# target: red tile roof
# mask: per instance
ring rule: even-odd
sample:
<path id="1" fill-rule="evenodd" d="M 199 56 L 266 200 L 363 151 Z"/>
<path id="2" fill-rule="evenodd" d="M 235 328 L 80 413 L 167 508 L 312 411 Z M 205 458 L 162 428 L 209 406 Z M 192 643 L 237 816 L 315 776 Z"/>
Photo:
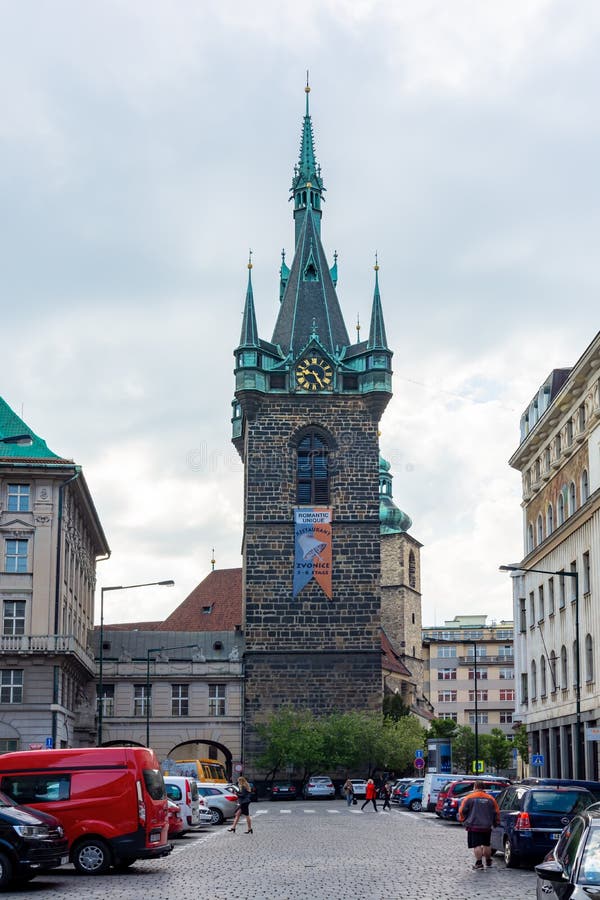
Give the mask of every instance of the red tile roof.
<path id="1" fill-rule="evenodd" d="M 159 627 L 159 630 L 172 631 L 232 631 L 242 627 L 242 568 L 233 569 L 215 569 L 205 578 Z"/>
<path id="2" fill-rule="evenodd" d="M 382 628 L 381 634 L 382 654 L 382 667 L 387 670 L 410 677 L 411 673 L 398 656 L 385 632 Z"/>

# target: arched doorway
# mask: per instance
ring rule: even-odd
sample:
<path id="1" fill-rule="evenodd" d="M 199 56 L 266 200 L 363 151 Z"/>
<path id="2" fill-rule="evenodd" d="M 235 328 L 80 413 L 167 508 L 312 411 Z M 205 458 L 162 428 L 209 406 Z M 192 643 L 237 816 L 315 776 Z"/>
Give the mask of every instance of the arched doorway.
<path id="1" fill-rule="evenodd" d="M 174 760 L 183 759 L 213 759 L 222 763 L 225 767 L 228 777 L 232 778 L 232 754 L 227 746 L 214 740 L 202 739 L 195 739 L 183 742 L 172 747 L 168 754 L 169 758 Z"/>

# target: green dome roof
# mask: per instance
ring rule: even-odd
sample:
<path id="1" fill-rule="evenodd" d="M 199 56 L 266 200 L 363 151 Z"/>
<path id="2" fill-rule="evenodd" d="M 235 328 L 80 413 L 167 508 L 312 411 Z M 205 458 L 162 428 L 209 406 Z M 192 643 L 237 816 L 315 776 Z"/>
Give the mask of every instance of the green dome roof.
<path id="1" fill-rule="evenodd" d="M 390 473 L 391 464 L 380 456 L 379 463 L 379 496 L 380 500 L 379 513 L 381 534 L 389 534 L 402 533 L 408 531 L 412 524 L 411 518 L 394 503 L 392 496 L 392 477 Z"/>

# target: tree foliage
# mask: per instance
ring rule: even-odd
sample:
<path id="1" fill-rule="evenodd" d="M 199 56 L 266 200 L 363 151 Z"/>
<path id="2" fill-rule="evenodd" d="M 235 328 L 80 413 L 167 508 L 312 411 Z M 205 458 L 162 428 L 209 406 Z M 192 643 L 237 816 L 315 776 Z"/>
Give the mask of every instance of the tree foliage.
<path id="1" fill-rule="evenodd" d="M 509 768 L 510 762 L 512 745 L 507 739 L 504 733 L 501 729 L 496 727 L 492 729 L 490 734 L 485 734 L 480 737 L 480 749 L 479 754 L 480 758 L 485 760 L 486 764 L 486 770 L 490 769 L 497 770 Z"/>
<path id="2" fill-rule="evenodd" d="M 359 771 L 370 777 L 376 770 L 389 771 L 405 771 L 411 769 L 416 749 L 423 748 L 425 734 L 417 719 L 411 715 L 396 719 L 375 713 L 336 713 L 318 718 L 309 710 L 284 707 L 256 728 L 264 750 L 256 761 L 268 778 L 274 779 L 278 773 L 290 768 L 300 774 L 303 780 L 318 771 L 347 770 Z"/>
<path id="3" fill-rule="evenodd" d="M 522 724 L 514 728 L 514 739 L 513 744 L 517 749 L 524 764 L 529 764 L 529 752 L 528 737 L 525 726 Z"/>
<path id="4" fill-rule="evenodd" d="M 390 694 L 386 694 L 383 699 L 383 713 L 386 718 L 390 718 L 396 720 L 410 715 L 410 707 L 404 703 L 401 695 L 397 693 Z"/>

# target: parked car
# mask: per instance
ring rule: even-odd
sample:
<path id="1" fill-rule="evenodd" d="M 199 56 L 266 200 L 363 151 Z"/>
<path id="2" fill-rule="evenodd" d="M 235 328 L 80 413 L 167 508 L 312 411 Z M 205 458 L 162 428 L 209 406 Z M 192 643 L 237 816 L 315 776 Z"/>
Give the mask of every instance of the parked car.
<path id="1" fill-rule="evenodd" d="M 329 776 L 312 776 L 304 786 L 303 794 L 305 799 L 326 799 L 335 797 L 335 788 L 333 783 Z"/>
<path id="2" fill-rule="evenodd" d="M 183 834 L 187 829 L 182 814 L 181 810 L 177 802 L 168 799 L 168 836 L 172 838 Z"/>
<path id="3" fill-rule="evenodd" d="M 600 801 L 600 782 L 596 781 L 592 781 L 575 779 L 563 779 L 540 777 L 529 777 L 521 780 L 521 783 L 526 784 L 548 785 L 555 786 L 574 786 L 583 787 L 590 791 L 594 796 L 596 801 Z"/>
<path id="4" fill-rule="evenodd" d="M 391 798 L 391 802 L 396 804 L 400 804 L 400 798 L 401 794 L 407 786 L 416 779 L 410 778 L 404 778 L 396 781 L 392 787 Z"/>
<path id="5" fill-rule="evenodd" d="M 39 874 L 69 862 L 68 842 L 61 825 L 55 817 L 48 814 L 15 804 L 8 796 L 0 794 L 0 890 L 5 890 L 20 881 L 27 881 Z"/>
<path id="6" fill-rule="evenodd" d="M 197 785 L 194 779 L 185 777 L 171 776 L 164 777 L 166 791 L 168 799 L 178 804 L 180 809 L 183 821 L 187 828 L 192 828 L 200 825 L 199 816 L 199 795 Z"/>
<path id="7" fill-rule="evenodd" d="M 590 896 L 597 896 L 600 888 L 600 804 L 596 803 L 573 818 L 563 831 L 554 849 L 548 854 L 543 862 L 535 867 L 537 875 L 536 894 L 537 900 L 546 900 L 570 898 L 574 900 L 590 900 Z"/>
<path id="8" fill-rule="evenodd" d="M 406 786 L 400 795 L 400 805 L 416 812 L 420 812 L 422 808 L 423 785 L 424 781 L 423 779 L 419 779 Z"/>
<path id="9" fill-rule="evenodd" d="M 492 851 L 502 851 L 507 867 L 515 867 L 525 860 L 542 860 L 557 842 L 563 829 L 575 815 L 594 803 L 593 795 L 586 789 L 573 786 L 566 787 L 529 785 L 519 783 L 507 787 L 499 797 L 500 823 L 492 829 L 491 840 Z"/>
<path id="10" fill-rule="evenodd" d="M 365 799 L 366 795 L 366 788 L 367 782 L 363 779 L 350 779 L 353 786 L 353 794 L 356 799 Z"/>
<path id="11" fill-rule="evenodd" d="M 211 813 L 213 826 L 220 824 L 225 820 L 233 817 L 238 805 L 238 797 L 236 792 L 220 784 L 210 784 L 203 782 L 197 784 L 199 794 L 203 797 Z"/>
<path id="12" fill-rule="evenodd" d="M 205 826 L 213 824 L 213 814 L 206 803 L 204 796 L 199 796 L 199 807 L 198 811 L 199 821 L 199 827 Z"/>
<path id="13" fill-rule="evenodd" d="M 107 872 L 111 866 L 126 868 L 137 859 L 153 859 L 168 855 L 173 848 L 168 839 L 167 803 L 165 786 L 157 758 L 151 749 L 139 747 L 101 747 L 96 748 L 59 749 L 12 752 L 0 755 L 0 789 L 16 802 L 55 815 L 63 827 L 69 844 L 70 858 L 79 874 L 98 875 Z"/>
<path id="14" fill-rule="evenodd" d="M 436 805 L 439 793 L 443 786 L 452 781 L 461 779 L 465 777 L 464 775 L 456 775 L 432 773 L 428 773 L 424 776 L 423 799 L 423 807 L 427 812 L 436 810 Z"/>
<path id="15" fill-rule="evenodd" d="M 271 801 L 284 800 L 288 800 L 295 801 L 297 796 L 297 790 L 295 785 L 288 781 L 274 781 L 270 789 L 270 797 Z"/>
<path id="16" fill-rule="evenodd" d="M 460 781 L 451 782 L 443 792 L 441 790 L 436 807 L 436 813 L 439 813 L 440 817 L 447 820 L 456 820 L 459 808 L 462 801 L 467 794 L 475 790 L 481 790 L 497 798 L 507 786 L 509 782 L 505 779 L 476 779 L 471 778 Z"/>

